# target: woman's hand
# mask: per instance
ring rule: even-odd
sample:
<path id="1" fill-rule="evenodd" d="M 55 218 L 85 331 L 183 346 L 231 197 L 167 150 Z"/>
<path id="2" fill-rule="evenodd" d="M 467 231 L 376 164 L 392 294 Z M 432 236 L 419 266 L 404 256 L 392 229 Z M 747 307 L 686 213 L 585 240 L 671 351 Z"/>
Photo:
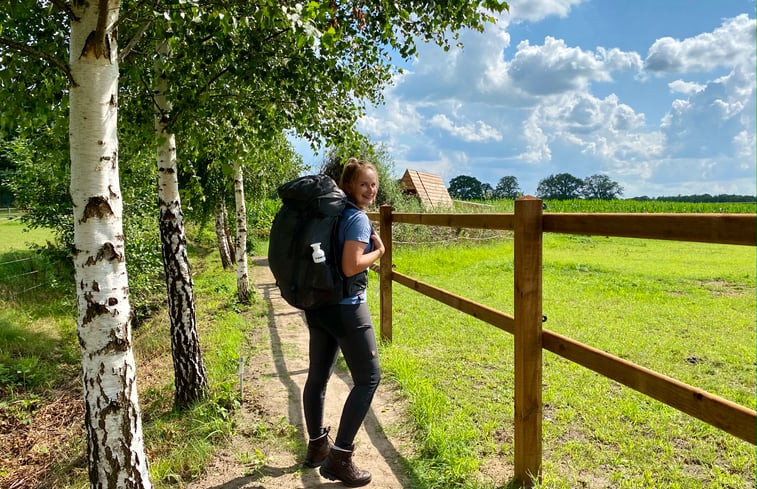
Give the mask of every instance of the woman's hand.
<path id="1" fill-rule="evenodd" d="M 385 247 L 380 237 L 377 233 L 373 232 L 371 235 L 371 239 L 373 243 L 374 250 L 379 252 L 378 258 L 380 258 L 384 255 L 385 251 Z"/>
<path id="2" fill-rule="evenodd" d="M 367 253 L 365 251 L 368 243 L 350 240 L 345 241 L 342 256 L 342 272 L 346 277 L 350 277 L 367 269 L 375 262 L 385 254 L 385 247 L 381 239 L 376 233 L 371 233 L 371 239 L 373 246 L 373 250 Z"/>

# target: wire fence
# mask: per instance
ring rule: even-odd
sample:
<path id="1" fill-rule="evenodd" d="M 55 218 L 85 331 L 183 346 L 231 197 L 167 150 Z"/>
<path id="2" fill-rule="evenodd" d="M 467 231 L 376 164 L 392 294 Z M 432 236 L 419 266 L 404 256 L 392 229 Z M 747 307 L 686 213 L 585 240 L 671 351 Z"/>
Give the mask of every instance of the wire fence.
<path id="1" fill-rule="evenodd" d="M 39 278 L 39 270 L 36 268 L 32 258 L 26 257 L 0 262 L 0 288 L 4 289 L 10 297 L 16 297 L 42 286 L 42 282 Z"/>
<path id="2" fill-rule="evenodd" d="M 22 212 L 21 209 L 12 207 L 0 207 L 0 221 L 16 219 L 20 216 Z"/>

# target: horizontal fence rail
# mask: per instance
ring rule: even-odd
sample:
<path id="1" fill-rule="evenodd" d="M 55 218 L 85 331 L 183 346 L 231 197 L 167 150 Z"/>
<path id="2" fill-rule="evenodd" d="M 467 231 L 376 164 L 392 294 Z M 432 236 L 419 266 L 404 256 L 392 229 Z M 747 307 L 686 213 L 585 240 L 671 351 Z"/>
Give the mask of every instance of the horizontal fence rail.
<path id="1" fill-rule="evenodd" d="M 14 208 L 6 207 L 4 208 L 0 208 L 0 219 L 10 219 L 15 217 L 21 214 L 21 210 L 17 208 Z"/>
<path id="2" fill-rule="evenodd" d="M 545 349 L 664 403 L 678 410 L 716 427 L 728 433 L 753 444 L 757 444 L 757 412 L 720 397 L 609 354 L 545 329 L 542 336 L 542 344 Z"/>
<path id="3" fill-rule="evenodd" d="M 514 318 L 511 316 L 484 305 L 475 302 L 439 288 L 433 286 L 392 270 L 391 279 L 430 298 L 434 299 L 447 305 L 496 327 L 511 334 L 514 334 Z"/>
<path id="4" fill-rule="evenodd" d="M 0 266 L 8 265 L 16 263 L 25 262 L 30 262 L 31 260 L 31 258 L 19 258 L 21 259 L 9 260 L 11 261 L 2 262 L 1 261 Z"/>
<path id="5" fill-rule="evenodd" d="M 512 230 L 514 225 L 514 216 L 507 214 L 493 214 L 489 213 L 473 214 L 422 214 L 400 213 L 392 213 L 392 222 L 433 226 L 440 226 L 462 228 L 469 228 L 499 230 Z"/>
<path id="6" fill-rule="evenodd" d="M 542 342 L 543 348 L 564 358 L 620 383 L 753 444 L 757 444 L 757 418 L 754 411 L 671 378 L 548 330 L 544 329 L 542 333 Z M 392 270 L 392 280 L 432 299 L 436 300 L 509 333 L 514 334 L 514 317 Z"/>
<path id="7" fill-rule="evenodd" d="M 370 219 L 379 220 L 386 251 L 378 271 L 381 276 L 381 338 L 391 340 L 391 283 L 395 282 L 516 336 L 516 368 L 526 369 L 525 374 L 516 372 L 515 480 L 526 486 L 531 486 L 529 476 L 536 474 L 540 479 L 541 439 L 541 395 L 538 389 L 527 392 L 518 392 L 519 385 L 541 386 L 541 357 L 521 341 L 518 345 L 518 334 L 526 334 L 542 348 L 648 396 L 750 443 L 757 444 L 757 412 L 735 403 L 561 335 L 541 328 L 541 234 L 545 232 L 757 246 L 757 216 L 746 214 L 600 214 L 556 213 L 532 215 L 526 220 L 517 217 L 519 205 L 516 200 L 516 214 L 435 214 L 393 213 L 389 206 L 383 206 L 380 213 L 369 213 Z M 516 231 L 515 261 L 516 285 L 516 312 L 519 294 L 537 292 L 538 304 L 521 305 L 521 314 L 533 315 L 526 322 L 534 330 L 524 329 L 514 317 L 395 271 L 391 265 L 393 223 L 465 228 L 508 230 Z M 521 254 L 530 253 L 538 246 L 537 261 L 530 263 L 530 269 L 539 277 L 518 277 L 518 261 L 523 262 Z M 528 419 L 519 419 L 518 404 L 528 405 Z M 520 208 L 534 209 L 536 199 L 526 197 Z M 537 359 L 538 366 L 533 370 L 533 360 L 522 361 L 523 352 Z M 518 232 L 534 242 L 518 242 Z M 524 229 L 529 219 L 537 229 Z M 519 347 L 521 351 L 521 363 L 517 359 Z M 533 419 L 534 409 L 540 419 Z"/>
<path id="8" fill-rule="evenodd" d="M 571 213 L 544 213 L 542 219 L 542 228 L 544 232 L 622 237 L 700 242 L 718 244 L 757 245 L 757 216 L 748 214 L 596 214 Z M 432 214 L 392 213 L 392 222 L 419 225 L 498 230 L 514 230 L 514 215 L 510 214 L 482 213 L 478 214 Z M 379 213 L 368 213 L 372 219 L 378 219 Z"/>
<path id="9" fill-rule="evenodd" d="M 548 232 L 653 239 L 744 245 L 755 245 L 757 238 L 757 216 L 746 214 L 543 214 L 543 231 Z"/>

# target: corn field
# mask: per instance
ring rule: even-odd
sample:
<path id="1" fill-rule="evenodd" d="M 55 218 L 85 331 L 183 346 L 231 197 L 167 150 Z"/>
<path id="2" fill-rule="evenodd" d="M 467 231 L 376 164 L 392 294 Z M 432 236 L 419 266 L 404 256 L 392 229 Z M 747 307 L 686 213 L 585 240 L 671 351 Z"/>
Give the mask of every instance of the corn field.
<path id="1" fill-rule="evenodd" d="M 708 202 L 704 203 L 698 202 L 682 202 L 647 200 L 596 200 L 574 199 L 572 200 L 544 200 L 545 207 L 544 212 L 587 213 L 755 213 L 757 209 L 757 204 L 753 202 L 732 202 L 726 203 Z M 497 200 L 485 202 L 493 207 L 483 212 L 502 212 L 509 213 L 513 212 L 514 205 L 512 200 Z"/>

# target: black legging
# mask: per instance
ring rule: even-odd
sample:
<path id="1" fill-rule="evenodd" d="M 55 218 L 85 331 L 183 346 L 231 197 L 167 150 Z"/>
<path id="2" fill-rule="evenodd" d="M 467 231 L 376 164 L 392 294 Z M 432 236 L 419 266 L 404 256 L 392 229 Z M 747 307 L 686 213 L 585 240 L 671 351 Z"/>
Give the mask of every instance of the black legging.
<path id="1" fill-rule="evenodd" d="M 310 438 L 317 438 L 322 434 L 324 406 L 327 383 L 333 372 L 340 348 L 350 371 L 354 385 L 344 404 L 335 443 L 340 448 L 351 449 L 355 437 L 367 413 L 380 380 L 380 371 L 376 339 L 367 303 L 349 305 L 342 304 L 305 312 L 310 334 L 309 351 L 310 361 L 308 375 L 303 392 L 303 405 L 306 424 Z"/>

